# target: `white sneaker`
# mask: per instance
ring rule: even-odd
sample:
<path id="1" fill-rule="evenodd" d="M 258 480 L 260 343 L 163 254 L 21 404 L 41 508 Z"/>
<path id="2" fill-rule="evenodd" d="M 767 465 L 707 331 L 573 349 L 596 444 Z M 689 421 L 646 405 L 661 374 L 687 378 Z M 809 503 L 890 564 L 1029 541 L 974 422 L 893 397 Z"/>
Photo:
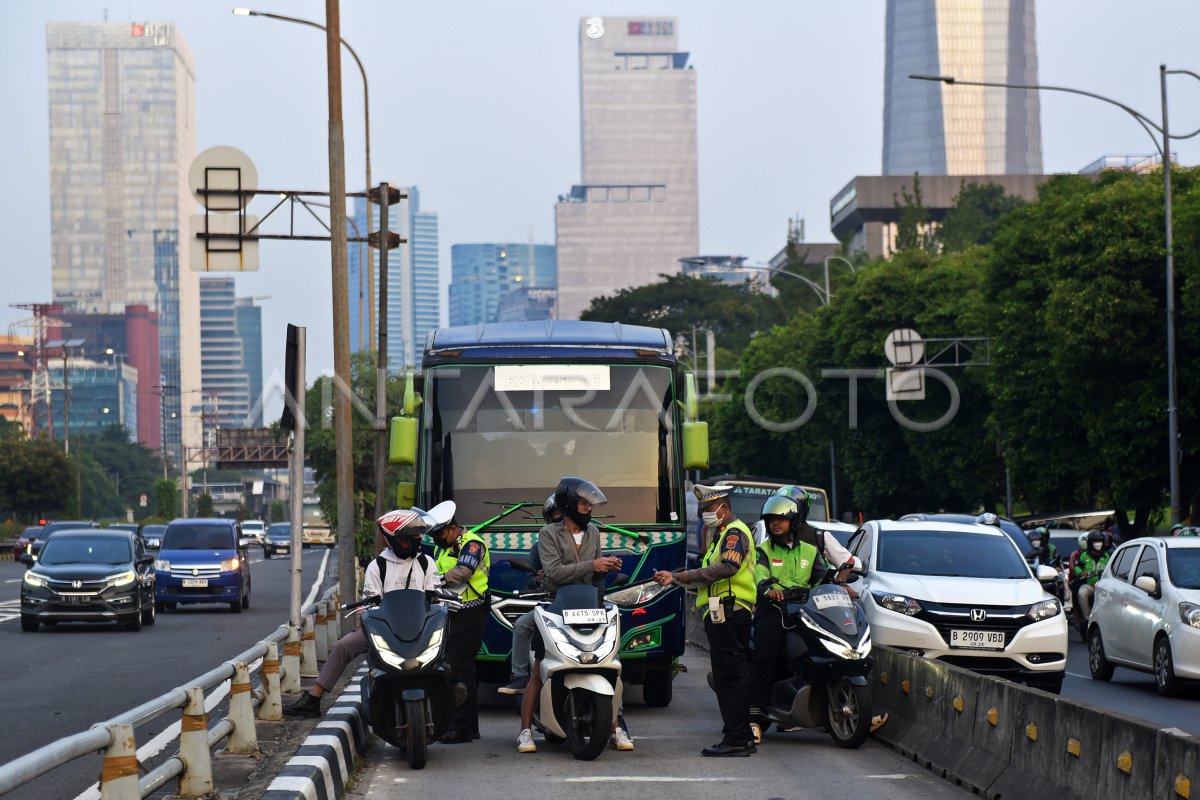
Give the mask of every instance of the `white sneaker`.
<path id="1" fill-rule="evenodd" d="M 619 751 L 631 751 L 635 749 L 633 742 L 625 729 L 621 727 L 617 727 L 611 737 L 611 743 L 614 748 Z"/>
<path id="2" fill-rule="evenodd" d="M 533 740 L 531 729 L 527 728 L 521 731 L 518 738 L 518 752 L 523 753 L 532 753 L 537 752 L 537 747 Z"/>

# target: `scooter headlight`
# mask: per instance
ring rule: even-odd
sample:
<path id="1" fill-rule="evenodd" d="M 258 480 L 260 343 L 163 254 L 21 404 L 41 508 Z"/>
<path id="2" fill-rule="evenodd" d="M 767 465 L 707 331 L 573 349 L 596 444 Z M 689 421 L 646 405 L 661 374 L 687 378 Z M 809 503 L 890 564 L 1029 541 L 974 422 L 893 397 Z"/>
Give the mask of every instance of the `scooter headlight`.
<path id="1" fill-rule="evenodd" d="M 572 644 L 563 632 L 555 628 L 547 628 L 548 632 L 556 647 L 563 656 L 579 661 L 582 653 L 581 649 Z"/>
<path id="2" fill-rule="evenodd" d="M 403 668 L 404 659 L 392 651 L 384 638 L 375 633 L 370 633 L 370 639 L 381 659 L 388 665 L 398 669 Z"/>
<path id="3" fill-rule="evenodd" d="M 440 652 L 443 639 L 443 629 L 439 628 L 431 636 L 429 646 L 417 658 L 418 664 L 423 667 L 427 665 L 436 659 Z"/>

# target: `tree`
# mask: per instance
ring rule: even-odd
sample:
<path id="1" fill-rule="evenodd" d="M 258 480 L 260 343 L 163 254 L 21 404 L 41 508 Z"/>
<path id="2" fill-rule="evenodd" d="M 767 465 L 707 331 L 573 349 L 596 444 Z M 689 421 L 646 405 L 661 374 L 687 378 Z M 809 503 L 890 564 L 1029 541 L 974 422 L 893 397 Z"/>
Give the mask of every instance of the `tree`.
<path id="1" fill-rule="evenodd" d="M 178 513 L 179 488 L 175 481 L 167 478 L 156 479 L 153 485 L 153 494 L 155 502 L 156 515 L 161 519 L 168 520 L 174 519 Z"/>
<path id="2" fill-rule="evenodd" d="M 124 515 L 126 509 L 133 508 L 139 519 L 147 516 L 152 509 L 140 507 L 140 495 L 151 495 L 155 479 L 162 473 L 162 466 L 157 453 L 148 449 L 140 443 L 130 441 L 128 429 L 118 425 L 109 425 L 95 433 L 73 438 L 72 451 L 86 457 L 82 462 L 81 483 L 84 514 L 97 517 Z M 100 477 L 87 478 L 90 470 L 95 470 Z"/>
<path id="3" fill-rule="evenodd" d="M 990 243 L 994 238 L 1000 219 L 1026 202 L 1018 196 L 1006 195 L 1003 188 L 996 184 L 963 183 L 949 212 L 936 231 L 936 238 L 943 252 L 959 252 L 971 246 Z"/>
<path id="4" fill-rule="evenodd" d="M 200 494 L 197 499 L 197 516 L 205 518 L 214 516 L 213 497 L 209 494 Z"/>
<path id="5" fill-rule="evenodd" d="M 274 523 L 278 522 L 282 522 L 286 520 L 286 513 L 283 502 L 275 499 L 270 506 L 270 522 Z"/>
<path id="6" fill-rule="evenodd" d="M 69 504 L 74 494 L 75 481 L 71 463 L 53 440 L 43 437 L 27 439 L 22 429 L 16 428 L 0 438 L 0 508 L 7 509 L 19 518 L 27 521 L 40 518 L 48 513 L 61 510 Z"/>
<path id="7" fill-rule="evenodd" d="M 907 187 L 901 187 L 901 199 L 894 198 L 894 206 L 899 212 L 894 251 L 899 252 L 910 249 L 937 250 L 937 244 L 932 230 L 929 212 L 923 203 L 923 197 L 918 173 L 913 174 L 913 188 L 911 194 Z"/>

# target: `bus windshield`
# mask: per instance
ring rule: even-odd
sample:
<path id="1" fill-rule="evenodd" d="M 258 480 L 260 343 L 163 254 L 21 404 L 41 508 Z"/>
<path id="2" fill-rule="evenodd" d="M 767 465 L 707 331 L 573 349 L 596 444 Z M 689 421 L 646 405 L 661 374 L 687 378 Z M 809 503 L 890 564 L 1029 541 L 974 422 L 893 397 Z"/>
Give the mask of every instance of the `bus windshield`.
<path id="1" fill-rule="evenodd" d="M 427 372 L 419 505 L 427 508 L 445 499 L 454 499 L 462 522 L 479 522 L 500 512 L 497 504 L 524 501 L 541 505 L 563 476 L 578 475 L 598 484 L 610 502 L 592 511 L 598 521 L 621 525 L 650 524 L 682 525 L 680 473 L 675 451 L 675 402 L 673 372 L 669 367 L 628 364 L 533 364 L 517 365 L 460 365 L 432 368 Z"/>

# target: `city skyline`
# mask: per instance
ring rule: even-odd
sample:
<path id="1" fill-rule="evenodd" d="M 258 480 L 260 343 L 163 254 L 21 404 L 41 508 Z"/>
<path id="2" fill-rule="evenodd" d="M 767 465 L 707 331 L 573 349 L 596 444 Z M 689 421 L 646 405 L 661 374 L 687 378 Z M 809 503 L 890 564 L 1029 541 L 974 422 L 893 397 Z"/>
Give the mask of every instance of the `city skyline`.
<path id="1" fill-rule="evenodd" d="M 577 32 L 580 15 L 635 15 L 648 9 L 632 2 L 598 2 L 585 8 L 538 2 L 519 12 L 468 1 L 453 8 L 342 9 L 342 35 L 361 54 L 372 81 L 373 172 L 420 186 L 440 216 L 441 259 L 445 265 L 454 242 L 524 240 L 532 224 L 536 240 L 546 240 L 553 230 L 553 200 L 579 170 Z M 884 5 L 764 3 L 752 13 L 732 13 L 723 3 L 665 1 L 652 11 L 680 17 L 687 48 L 704 70 L 698 93 L 701 252 L 726 252 L 763 263 L 781 248 L 789 216 L 804 217 L 811 241 L 828 239 L 829 199 L 854 175 L 880 174 L 884 89 Z M 319 32 L 259 19 L 236 18 L 222 9 L 145 0 L 128 8 L 136 20 L 173 20 L 197 53 L 197 149 L 229 143 L 251 155 L 265 184 L 322 190 L 327 182 L 323 44 Z M 23 189 L 0 198 L 0 229 L 13 245 L 2 276 L 23 290 L 14 300 L 50 299 L 50 236 L 44 29 L 50 19 L 100 20 L 101 6 L 65 0 L 51 5 L 14 5 L 1 40 L 0 62 L 23 77 L 0 88 L 7 106 L 21 110 L 20 119 L 0 133 L 12 160 L 10 176 Z M 1174 20 L 1155 41 L 1128 41 L 1127 32 L 1109 22 L 1123 8 L 1115 2 L 1063 1 L 1037 6 L 1039 80 L 1101 92 L 1158 117 L 1158 63 L 1196 69 L 1188 32 L 1200 19 L 1200 9 L 1189 3 L 1154 0 L 1143 13 Z M 273 295 L 263 306 L 264 373 L 281 372 L 284 322 L 309 326 L 311 376 L 332 368 L 327 247 L 305 243 L 270 243 L 263 248 L 263 268 L 239 277 L 239 294 Z M 1042 95 L 1043 162 L 1047 172 L 1073 172 L 1104 153 L 1147 153 L 1152 147 L 1144 132 L 1121 112 L 1083 98 Z M 346 160 L 351 189 L 362 179 L 361 90 L 348 60 L 345 81 Z M 1200 89 L 1183 77 L 1171 79 L 1173 127 L 1182 130 L 1200 125 Z M 389 85 L 388 70 L 412 71 L 443 56 L 452 43 L 455 65 L 427 73 L 421 81 Z M 303 0 L 289 4 L 288 13 L 320 21 L 324 4 Z M 1183 164 L 1200 162 L 1200 144 L 1188 140 L 1177 147 Z M 9 324 L 25 315 L 4 305 L 0 321 Z"/>

